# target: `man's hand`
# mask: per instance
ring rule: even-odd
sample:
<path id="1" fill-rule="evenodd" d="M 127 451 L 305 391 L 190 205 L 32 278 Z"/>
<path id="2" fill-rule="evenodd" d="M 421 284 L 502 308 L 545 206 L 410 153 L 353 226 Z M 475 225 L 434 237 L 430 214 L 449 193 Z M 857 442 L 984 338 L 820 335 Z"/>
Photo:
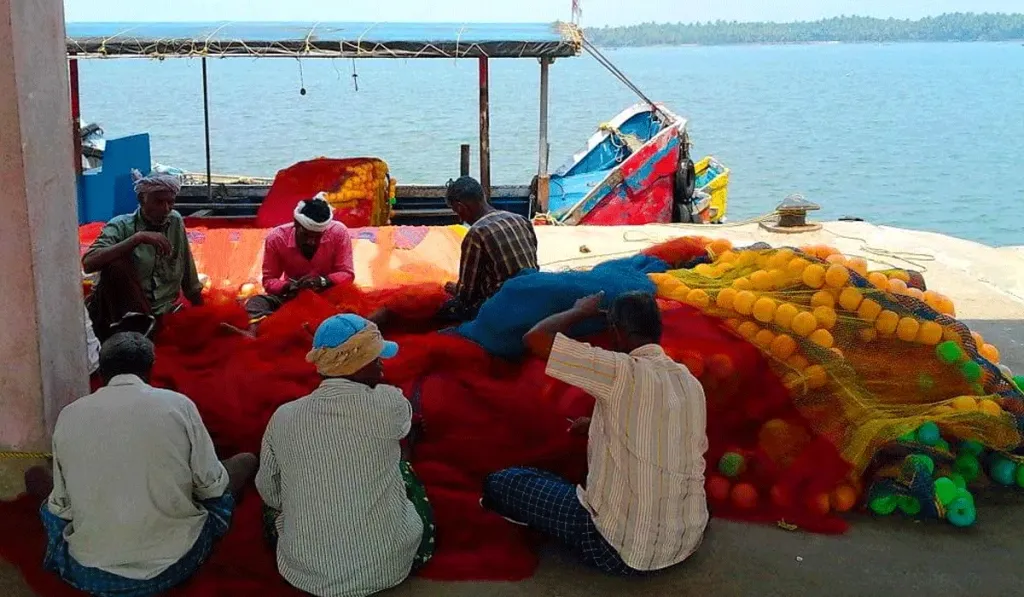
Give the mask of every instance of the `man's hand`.
<path id="1" fill-rule="evenodd" d="M 317 275 L 307 275 L 295 282 L 294 282 L 296 290 L 300 290 L 307 289 L 315 291 L 321 291 L 327 288 L 328 285 L 325 277 Z"/>
<path id="2" fill-rule="evenodd" d="M 573 434 L 578 435 L 585 435 L 589 433 L 589 429 L 591 422 L 591 417 L 581 417 L 574 420 L 570 420 L 571 423 L 568 431 Z"/>
<path id="3" fill-rule="evenodd" d="M 572 309 L 584 316 L 589 317 L 600 315 L 603 312 L 600 306 L 605 294 L 601 291 L 597 293 L 577 300 Z"/>
<path id="4" fill-rule="evenodd" d="M 166 255 L 170 254 L 172 248 L 170 242 L 165 235 L 157 232 L 147 231 L 135 233 L 132 237 L 135 247 L 143 244 L 153 246 L 159 255 Z"/>

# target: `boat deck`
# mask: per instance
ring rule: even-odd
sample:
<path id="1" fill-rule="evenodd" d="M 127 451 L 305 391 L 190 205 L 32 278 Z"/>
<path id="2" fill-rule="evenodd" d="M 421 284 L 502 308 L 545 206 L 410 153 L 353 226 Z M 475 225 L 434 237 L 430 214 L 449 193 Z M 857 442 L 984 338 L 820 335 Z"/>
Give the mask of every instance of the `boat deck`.
<path id="1" fill-rule="evenodd" d="M 475 597 L 485 594 L 491 597 L 660 595 L 771 596 L 847 596 L 913 594 L 956 596 L 1016 594 L 1024 578 L 1018 569 L 1024 550 L 1018 529 L 1024 528 L 1024 495 L 1020 491 L 993 491 L 976 494 L 980 503 L 978 524 L 965 531 L 940 522 L 918 523 L 895 516 L 883 519 L 854 515 L 850 532 L 837 537 L 785 531 L 774 527 L 713 520 L 702 548 L 690 561 L 670 571 L 644 579 L 616 580 L 583 568 L 564 552 L 549 546 L 536 577 L 520 583 L 438 583 L 414 579 L 383 595 L 398 597 Z M 827 223 L 821 232 L 796 235 L 770 234 L 754 225 L 693 228 L 675 225 L 610 228 L 538 228 L 541 264 L 547 269 L 585 266 L 688 233 L 730 238 L 737 245 L 761 240 L 776 245 L 832 244 L 848 254 L 862 255 L 878 265 L 923 266 L 928 285 L 950 296 L 956 303 L 960 318 L 1000 348 L 1004 363 L 1016 372 L 1024 372 L 1024 250 L 990 247 L 937 234 L 856 223 Z M 0 595 L 7 597 L 34 597 L 11 567 L 0 561 Z M 0 496 L 10 495 L 11 486 L 0 483 Z M 11 481 L 18 472 L 10 471 L 0 479 Z"/>

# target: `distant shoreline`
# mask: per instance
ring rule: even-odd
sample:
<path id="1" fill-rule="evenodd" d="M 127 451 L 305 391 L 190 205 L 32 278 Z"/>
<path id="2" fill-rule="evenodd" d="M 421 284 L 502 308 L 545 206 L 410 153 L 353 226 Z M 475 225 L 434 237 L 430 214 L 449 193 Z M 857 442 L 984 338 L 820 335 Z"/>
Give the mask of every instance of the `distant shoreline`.
<path id="1" fill-rule="evenodd" d="M 914 45 L 955 44 L 959 45 L 978 44 L 1024 45 L 1024 38 L 993 41 L 981 40 L 973 41 L 887 41 L 883 42 L 863 41 L 824 41 L 802 42 L 745 42 L 723 43 L 690 43 L 668 44 L 630 45 L 616 45 L 596 44 L 603 50 L 637 49 L 646 48 L 654 49 L 728 47 L 770 47 L 793 46 L 824 46 L 847 45 Z"/>
<path id="2" fill-rule="evenodd" d="M 864 17 L 841 17 L 809 22 L 778 23 L 770 22 L 710 22 L 663 24 L 654 23 L 585 29 L 586 36 L 594 44 L 602 47 L 705 46 L 730 45 L 816 45 L 890 43 L 1021 42 L 1024 38 L 1024 14 L 995 14 L 954 13 L 914 20 L 883 19 Z"/>

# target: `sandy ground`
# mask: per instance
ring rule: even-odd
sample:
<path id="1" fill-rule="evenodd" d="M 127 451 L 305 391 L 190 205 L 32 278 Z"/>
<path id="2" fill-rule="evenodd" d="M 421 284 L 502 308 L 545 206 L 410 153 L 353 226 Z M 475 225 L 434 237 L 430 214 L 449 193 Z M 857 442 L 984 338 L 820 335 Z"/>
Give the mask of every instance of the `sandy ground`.
<path id="1" fill-rule="evenodd" d="M 1024 541 L 1017 532 L 1024 527 L 1024 493 L 997 490 L 978 496 L 979 521 L 976 526 L 962 531 L 943 523 L 854 516 L 849 533 L 831 538 L 775 528 L 713 520 L 702 548 L 691 560 L 670 571 L 642 580 L 613 580 L 580 567 L 566 552 L 550 546 L 534 579 L 518 583 L 434 583 L 415 579 L 386 594 L 390 596 L 459 597 L 553 597 L 633 595 L 800 596 L 928 595 L 981 597 L 1018 594 L 1024 581 Z M 829 223 L 822 232 L 794 236 L 770 234 L 753 225 L 700 230 L 704 235 L 729 238 L 738 245 L 761 240 L 778 247 L 825 243 L 867 258 L 879 267 L 899 266 L 923 271 L 929 286 L 954 298 L 961 319 L 1001 349 L 1004 363 L 1017 372 L 1024 371 L 1024 247 L 997 249 L 941 235 L 855 223 Z M 541 261 L 546 269 L 576 268 L 637 251 L 651 244 L 695 231 L 674 225 L 620 228 L 552 228 L 539 230 Z M 16 573 L 6 564 L 0 561 L 0 597 L 33 597 Z"/>

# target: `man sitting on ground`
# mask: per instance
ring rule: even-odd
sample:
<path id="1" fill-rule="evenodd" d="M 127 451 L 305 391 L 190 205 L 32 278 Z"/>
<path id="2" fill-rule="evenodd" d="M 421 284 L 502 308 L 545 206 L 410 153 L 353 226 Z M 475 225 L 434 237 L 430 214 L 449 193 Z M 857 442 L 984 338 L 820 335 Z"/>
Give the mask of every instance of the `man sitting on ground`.
<path id="1" fill-rule="evenodd" d="M 199 279 L 189 246 L 183 219 L 173 208 L 181 185 L 178 176 L 155 173 L 144 177 L 136 169 L 132 174 L 140 208 L 131 214 L 118 216 L 109 221 L 83 257 L 83 270 L 88 274 L 100 272 L 99 281 L 89 297 L 87 306 L 96 335 L 101 342 L 117 331 L 129 328 L 148 333 L 158 318 L 180 307 L 179 299 L 182 294 L 194 305 L 201 305 L 203 286 Z M 127 324 L 126 316 L 131 316 L 131 326 Z"/>
<path id="2" fill-rule="evenodd" d="M 302 290 L 322 291 L 332 287 L 351 284 L 354 280 L 352 243 L 346 225 L 333 219 L 333 209 L 321 193 L 312 199 L 299 202 L 294 211 L 294 221 L 273 229 L 266 238 L 263 265 L 263 285 L 267 294 L 250 298 L 245 304 L 253 326 L 278 309 L 284 302 L 293 298 Z"/>
<path id="3" fill-rule="evenodd" d="M 317 328 L 307 360 L 314 364 L 324 381 L 311 395 L 281 406 L 272 417 L 262 442 L 261 466 L 255 482 L 266 506 L 267 533 L 275 544 L 280 574 L 295 588 L 322 597 L 369 595 L 397 585 L 432 556 L 434 545 L 434 525 L 424 489 L 401 454 L 400 441 L 410 432 L 412 408 L 398 388 L 382 384 L 384 359 L 396 356 L 398 345 L 384 341 L 376 325 L 354 314 L 330 317 Z"/>
<path id="4" fill-rule="evenodd" d="M 504 282 L 525 269 L 538 269 L 537 238 L 531 223 L 519 215 L 496 209 L 487 202 L 481 184 L 467 175 L 451 183 L 447 189 L 446 202 L 462 221 L 470 225 L 461 247 L 459 282 L 445 287 L 453 297 L 442 309 L 443 318 L 462 321 L 474 318 L 481 305 L 498 291 Z"/>
<path id="5" fill-rule="evenodd" d="M 483 505 L 510 520 L 536 528 L 569 546 L 588 564 L 610 574 L 629 576 L 670 567 L 688 558 L 699 546 L 708 518 L 704 488 L 705 453 L 707 449 L 705 397 L 701 385 L 687 369 L 671 360 L 659 345 L 663 323 L 653 296 L 632 292 L 614 300 L 607 318 L 615 351 L 605 350 L 569 339 L 562 334 L 578 323 L 600 314 L 601 294 L 581 299 L 572 309 L 540 321 L 523 339 L 533 354 L 547 361 L 547 375 L 590 393 L 596 401 L 592 418 L 577 420 L 572 427 L 581 431 L 589 427 L 587 487 L 576 487 L 553 473 L 529 468 L 512 468 L 492 474 L 485 481 Z"/>
<path id="6" fill-rule="evenodd" d="M 157 595 L 190 578 L 210 554 L 215 541 L 227 532 L 236 496 L 255 473 L 257 460 L 254 454 L 240 454 L 222 462 L 217 459 L 211 439 L 193 402 L 181 394 L 152 387 L 147 383 L 154 363 L 153 343 L 137 332 L 121 332 L 110 337 L 101 347 L 100 372 L 107 386 L 66 406 L 59 415 L 53 437 L 53 487 L 48 499 L 40 509 L 48 540 L 44 565 L 77 589 L 96 595 Z"/>

